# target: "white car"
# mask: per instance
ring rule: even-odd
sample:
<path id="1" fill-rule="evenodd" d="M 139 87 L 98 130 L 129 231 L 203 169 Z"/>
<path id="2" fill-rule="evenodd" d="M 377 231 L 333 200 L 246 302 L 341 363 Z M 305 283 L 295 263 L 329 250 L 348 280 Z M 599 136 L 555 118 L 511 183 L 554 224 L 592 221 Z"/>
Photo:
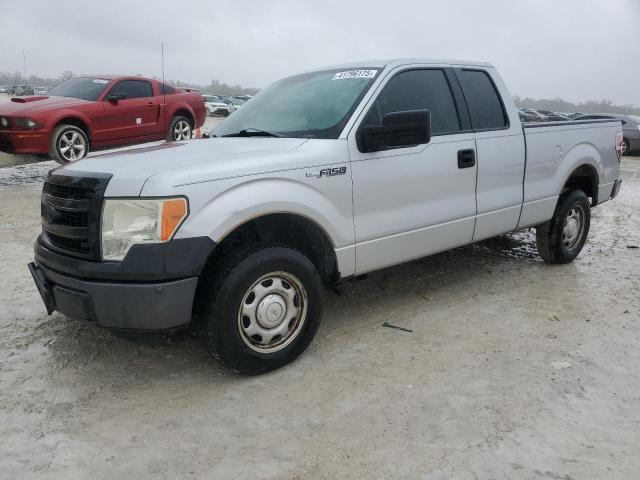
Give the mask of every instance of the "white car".
<path id="1" fill-rule="evenodd" d="M 218 96 L 214 95 L 203 95 L 206 110 L 209 115 L 215 115 L 228 116 L 236 110 L 236 106 L 232 103 L 223 101 L 223 99 Z"/>
<path id="2" fill-rule="evenodd" d="M 535 227 L 538 252 L 547 263 L 564 264 L 576 259 L 588 237 L 591 209 L 615 197 L 621 186 L 622 123 L 617 119 L 520 123 L 516 106 L 496 69 L 486 63 L 414 59 L 354 64 L 300 74 L 274 83 L 213 130 L 214 138 L 204 141 L 182 142 L 100 156 L 68 164 L 51 172 L 44 183 L 42 199 L 42 232 L 35 244 L 35 262 L 28 265 L 50 315 L 54 310 L 121 332 L 173 329 L 195 324 L 210 352 L 228 366 L 246 374 L 264 373 L 292 361 L 310 345 L 322 318 L 324 288 L 360 275 L 516 230 Z"/>

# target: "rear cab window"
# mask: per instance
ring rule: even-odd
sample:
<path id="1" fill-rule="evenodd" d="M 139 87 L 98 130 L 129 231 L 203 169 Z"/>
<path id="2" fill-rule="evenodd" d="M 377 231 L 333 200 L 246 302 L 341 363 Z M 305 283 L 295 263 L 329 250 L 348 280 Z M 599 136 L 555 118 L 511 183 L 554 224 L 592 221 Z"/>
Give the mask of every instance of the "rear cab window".
<path id="1" fill-rule="evenodd" d="M 472 128 L 475 130 L 498 130 L 508 128 L 509 124 L 507 115 L 500 95 L 493 81 L 487 72 L 483 70 L 465 69 L 457 70 L 457 74 L 462 87 L 471 119 Z"/>
<path id="2" fill-rule="evenodd" d="M 119 94 L 124 94 L 126 99 L 145 98 L 154 96 L 152 87 L 150 82 L 141 80 L 123 80 L 116 83 L 108 95 Z"/>

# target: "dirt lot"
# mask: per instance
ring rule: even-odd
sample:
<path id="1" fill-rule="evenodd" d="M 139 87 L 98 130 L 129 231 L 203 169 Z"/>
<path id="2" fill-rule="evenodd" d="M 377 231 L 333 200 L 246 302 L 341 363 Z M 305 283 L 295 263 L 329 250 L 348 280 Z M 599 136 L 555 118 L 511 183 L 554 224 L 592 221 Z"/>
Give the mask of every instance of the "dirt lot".
<path id="1" fill-rule="evenodd" d="M 0 188 L 0 401 L 0 478 L 59 479 L 84 478 L 353 479 L 636 479 L 640 477 L 640 246 L 640 158 L 626 158 L 623 163 L 624 183 L 620 198 L 595 209 L 590 240 L 578 260 L 567 266 L 544 266 L 536 255 L 530 231 L 504 237 L 371 274 L 367 279 L 345 283 L 339 296 L 328 291 L 326 318 L 311 349 L 293 364 L 263 377 L 245 378 L 226 371 L 207 356 L 199 341 L 186 335 L 155 345 L 142 345 L 119 339 L 91 325 L 56 314 L 48 318 L 26 268 L 39 227 L 39 173 Z M 385 320 L 413 331 L 407 332 L 382 327 Z M 7 169 L 0 178 L 12 177 Z"/>

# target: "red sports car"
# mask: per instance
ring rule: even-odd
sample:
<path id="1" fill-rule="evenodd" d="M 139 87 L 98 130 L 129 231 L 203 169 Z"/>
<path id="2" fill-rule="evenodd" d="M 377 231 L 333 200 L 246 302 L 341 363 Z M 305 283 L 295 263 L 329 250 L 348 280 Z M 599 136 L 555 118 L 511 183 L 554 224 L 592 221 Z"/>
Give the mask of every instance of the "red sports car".
<path id="1" fill-rule="evenodd" d="M 204 124 L 206 113 L 203 98 L 197 91 L 174 88 L 152 79 L 133 77 L 95 76 L 68 79 L 50 90 L 46 96 L 13 97 L 11 103 L 0 104 L 0 151 L 19 154 L 47 155 L 60 163 L 65 163 L 83 158 L 90 150 L 165 139 L 169 141 L 177 141 L 191 138 L 192 131 Z"/>

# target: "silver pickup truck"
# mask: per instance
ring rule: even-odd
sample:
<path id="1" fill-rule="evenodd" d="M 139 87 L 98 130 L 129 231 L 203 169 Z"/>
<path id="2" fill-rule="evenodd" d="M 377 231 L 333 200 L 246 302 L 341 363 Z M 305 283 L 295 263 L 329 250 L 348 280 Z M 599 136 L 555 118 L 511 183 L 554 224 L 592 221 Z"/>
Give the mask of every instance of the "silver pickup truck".
<path id="1" fill-rule="evenodd" d="M 57 311 L 121 333 L 177 329 L 196 324 L 210 352 L 230 367 L 246 374 L 263 373 L 292 361 L 312 342 L 323 313 L 323 287 L 358 275 L 526 227 L 535 227 L 539 255 L 549 263 L 567 263 L 579 254 L 588 236 L 590 209 L 616 196 L 621 186 L 619 167 L 623 141 L 620 121 L 606 120 L 521 124 L 514 103 L 497 71 L 490 64 L 437 60 L 411 59 L 353 64 L 299 74 L 274 83 L 219 125 L 208 140 L 174 143 L 88 158 L 55 170 L 47 177 L 42 194 L 42 232 L 35 244 L 35 262 L 28 265 L 49 313 Z"/>

